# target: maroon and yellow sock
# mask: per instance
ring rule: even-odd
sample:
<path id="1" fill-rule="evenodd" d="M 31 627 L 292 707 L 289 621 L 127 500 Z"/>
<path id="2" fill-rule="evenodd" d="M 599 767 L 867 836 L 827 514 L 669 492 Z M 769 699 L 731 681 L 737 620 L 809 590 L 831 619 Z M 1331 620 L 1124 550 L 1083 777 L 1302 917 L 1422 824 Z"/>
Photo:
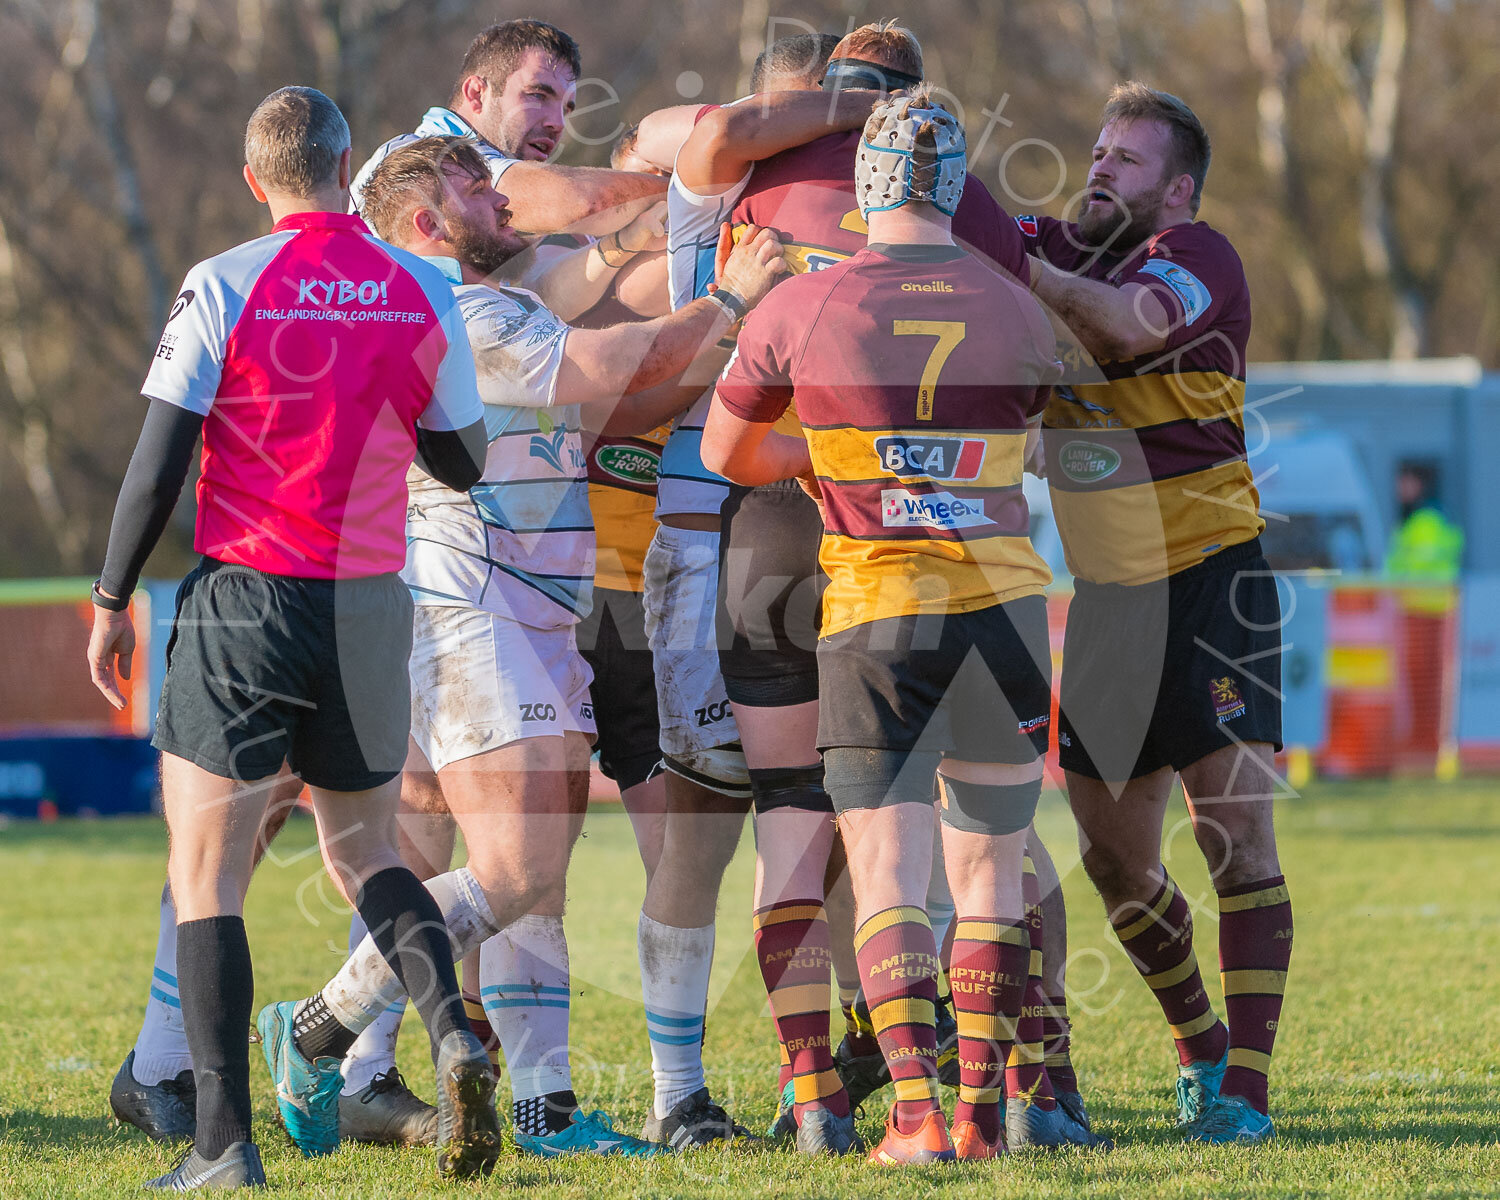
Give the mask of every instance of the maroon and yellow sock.
<path id="1" fill-rule="evenodd" d="M 833 1067 L 830 1043 L 829 1010 L 832 957 L 829 931 L 821 900 L 806 899 L 788 901 L 755 911 L 754 936 L 757 957 L 778 1035 L 794 1087 L 795 1104 L 799 1115 L 807 1105 L 818 1104 L 843 1117 L 850 1113 L 847 1096 Z"/>
<path id="2" fill-rule="evenodd" d="M 1029 954 L 1026 985 L 1006 1072 L 1006 1092 L 1010 1098 L 1024 1098 L 1048 1112 L 1056 1107 L 1054 1091 L 1046 1070 L 1043 1046 L 1043 1022 L 1047 1005 L 1042 981 L 1043 963 L 1043 921 L 1038 882 L 1030 855 L 1023 858 L 1023 894 Z"/>
<path id="3" fill-rule="evenodd" d="M 863 922 L 855 932 L 855 949 L 871 1018 L 895 1087 L 897 1128 L 904 1133 L 912 1132 L 927 1114 L 939 1108 L 935 1021 L 936 977 L 940 969 L 936 946 L 925 910 L 915 906 L 899 906 L 880 911 Z"/>
<path id="4" fill-rule="evenodd" d="M 840 1005 L 845 1023 L 845 1037 L 850 1053 L 859 1056 L 866 1056 L 880 1053 L 880 1047 L 871 1027 L 865 1024 L 855 1010 L 855 1006 L 859 991 L 858 987 L 839 986 Z"/>
<path id="5" fill-rule="evenodd" d="M 949 979 L 958 1030 L 960 1088 L 953 1121 L 973 1121 L 986 1141 L 994 1142 L 1004 1128 L 1003 1087 L 1025 992 L 1030 951 L 1030 937 L 1023 922 L 981 918 L 959 917 L 955 925 Z"/>
<path id="6" fill-rule="evenodd" d="M 500 1072 L 501 1043 L 490 1022 L 479 997 L 463 990 L 462 998 L 465 1014 L 470 1029 L 484 1047 L 489 1058 L 492 1072 L 498 1080 Z"/>
<path id="7" fill-rule="evenodd" d="M 1283 876 L 1279 876 L 1231 888 L 1219 893 L 1219 941 L 1221 972 L 1229 1030 L 1228 1067 L 1221 1086 L 1221 1094 L 1242 1097 L 1263 1114 L 1268 1110 L 1268 1076 L 1294 938 L 1292 908 Z"/>
<path id="8" fill-rule="evenodd" d="M 1045 1067 L 1055 1092 L 1076 1092 L 1080 1090 L 1071 1059 L 1071 1028 L 1065 996 L 1046 997 L 1047 1010 L 1043 1018 L 1043 1043 Z"/>
<path id="9" fill-rule="evenodd" d="M 789 1056 L 786 1047 L 781 1041 L 778 1033 L 779 1066 L 778 1075 L 778 1093 L 784 1091 L 786 1086 L 793 1078 L 793 1072 Z M 773 1028 L 774 1026 L 774 1013 L 773 1015 Z"/>
<path id="10" fill-rule="evenodd" d="M 1169 877 L 1148 903 L 1113 915 L 1113 925 L 1121 946 L 1154 993 L 1173 1032 L 1180 1063 L 1217 1062 L 1225 1053 L 1229 1040 L 1228 1030 L 1214 1013 L 1193 950 L 1191 913 L 1186 901 Z"/>

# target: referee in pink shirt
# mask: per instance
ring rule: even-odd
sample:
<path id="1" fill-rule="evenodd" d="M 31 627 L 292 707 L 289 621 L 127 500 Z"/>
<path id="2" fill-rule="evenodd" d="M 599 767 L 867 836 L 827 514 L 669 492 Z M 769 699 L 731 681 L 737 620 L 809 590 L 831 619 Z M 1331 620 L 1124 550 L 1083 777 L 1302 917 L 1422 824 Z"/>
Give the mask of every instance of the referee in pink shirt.
<path id="1" fill-rule="evenodd" d="M 244 179 L 274 220 L 272 232 L 194 266 L 171 310 L 142 392 L 150 404 L 114 513 L 88 654 L 94 682 L 115 707 L 125 706 L 117 677 L 129 678 L 136 636 L 126 606 L 180 492 L 201 433 L 202 450 L 195 547 L 204 557 L 179 588 L 154 744 L 162 753 L 162 794 L 170 835 L 169 880 L 176 905 L 180 999 L 198 1092 L 195 1148 L 173 1171 L 148 1185 L 171 1190 L 261 1185 L 266 1181 L 252 1136 L 247 1045 L 254 979 L 242 912 L 256 838 L 275 777 L 285 761 L 311 788 L 326 860 L 420 1011 L 438 1064 L 440 1173 L 460 1175 L 489 1170 L 500 1146 L 487 1058 L 465 1019 L 440 909 L 395 852 L 394 819 L 409 727 L 410 594 L 397 574 L 404 564 L 405 476 L 414 456 L 440 483 L 464 491 L 480 478 L 486 443 L 469 342 L 449 285 L 433 265 L 375 239 L 348 209 L 351 135 L 337 106 L 315 89 L 288 86 L 257 107 L 246 130 Z M 266 1055 L 291 1054 L 301 1066 L 277 1101 L 289 1126 L 321 1100 L 320 1080 L 339 1060 L 317 1053 L 342 1030 L 334 1014 L 308 1002 L 264 1028 Z"/>

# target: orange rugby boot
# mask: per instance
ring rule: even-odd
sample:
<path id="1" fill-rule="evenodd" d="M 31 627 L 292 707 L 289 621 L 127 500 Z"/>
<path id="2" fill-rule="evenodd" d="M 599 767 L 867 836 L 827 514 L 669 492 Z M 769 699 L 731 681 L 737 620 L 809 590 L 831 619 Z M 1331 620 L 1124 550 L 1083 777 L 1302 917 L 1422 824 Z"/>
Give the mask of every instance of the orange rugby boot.
<path id="1" fill-rule="evenodd" d="M 1007 1151 L 1003 1127 L 995 1141 L 991 1143 L 984 1139 L 976 1123 L 969 1121 L 955 1122 L 951 1130 L 951 1139 L 957 1160 L 962 1161 L 976 1161 L 1002 1157 Z"/>
<path id="2" fill-rule="evenodd" d="M 868 1158 L 870 1162 L 881 1165 L 922 1165 L 956 1160 L 954 1146 L 948 1135 L 944 1113 L 936 1108 L 925 1117 L 915 1131 L 908 1133 L 899 1132 L 895 1118 L 896 1109 L 894 1103 L 888 1115 L 884 1137 Z"/>

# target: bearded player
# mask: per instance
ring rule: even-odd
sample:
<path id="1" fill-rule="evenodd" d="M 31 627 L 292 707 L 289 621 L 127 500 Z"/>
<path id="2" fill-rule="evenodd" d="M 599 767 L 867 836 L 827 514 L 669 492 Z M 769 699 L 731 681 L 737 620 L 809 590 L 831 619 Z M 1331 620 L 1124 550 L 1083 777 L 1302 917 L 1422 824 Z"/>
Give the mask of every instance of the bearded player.
<path id="1" fill-rule="evenodd" d="M 1047 318 L 1021 287 L 954 243 L 952 232 L 966 177 L 963 129 L 920 92 L 881 104 L 866 123 L 854 166 L 857 208 L 868 224 L 868 248 L 841 263 L 787 281 L 748 323 L 717 390 L 704 437 L 705 462 L 747 486 L 798 477 L 820 495 L 825 529 L 819 556 L 829 576 L 817 658 L 820 692 L 839 701 L 819 708 L 817 743 L 848 854 L 857 907 L 856 948 L 864 990 L 897 1093 L 882 1141 L 869 1157 L 883 1165 L 992 1158 L 1005 1151 L 1002 1081 L 1024 998 L 1031 947 L 1024 919 L 1022 863 L 1049 737 L 1050 674 L 1044 588 L 1051 576 L 1030 543 L 1020 476 L 1056 366 Z M 935 1015 L 939 953 L 923 906 L 931 867 L 935 778 L 951 886 L 957 908 L 952 965 L 962 1079 L 951 1139 L 938 1099 Z M 805 438 L 772 431 L 794 396 Z"/>
<path id="2" fill-rule="evenodd" d="M 1244 375 L 1251 314 L 1244 270 L 1227 238 L 1196 217 L 1210 158 L 1209 137 L 1193 111 L 1176 97 L 1133 82 L 1117 87 L 1108 100 L 1077 225 L 1046 218 L 1021 218 L 1035 252 L 1034 288 L 1099 367 L 1060 386 L 1046 413 L 1045 447 L 1054 514 L 1077 585 L 1067 618 L 1061 687 L 1060 756 L 1088 873 L 1104 901 L 1122 946 L 1154 993 L 1172 1030 L 1178 1058 L 1178 1129 L 1190 1140 L 1259 1142 L 1275 1133 L 1268 1111 L 1268 1075 L 1291 952 L 1293 921 L 1272 824 L 1273 753 L 1281 747 L 1279 597 L 1257 537 L 1264 526 L 1244 439 Z M 1190 905 L 1166 873 L 1160 854 L 1164 812 L 1179 777 L 1217 897 L 1220 959 L 1228 1027 L 1214 1012 L 1195 963 Z"/>

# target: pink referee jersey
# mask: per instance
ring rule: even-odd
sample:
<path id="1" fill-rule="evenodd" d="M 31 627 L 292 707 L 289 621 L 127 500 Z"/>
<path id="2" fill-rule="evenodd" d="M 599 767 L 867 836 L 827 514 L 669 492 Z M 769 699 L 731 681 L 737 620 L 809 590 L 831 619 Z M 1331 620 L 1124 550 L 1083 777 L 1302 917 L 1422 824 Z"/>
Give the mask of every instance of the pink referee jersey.
<path id="1" fill-rule="evenodd" d="M 406 471 L 414 459 L 417 424 L 434 431 L 462 428 L 482 418 L 471 350 L 450 285 L 434 265 L 376 239 L 356 216 L 319 212 L 288 215 L 269 234 L 198 264 L 190 271 L 172 308 L 142 393 L 205 416 L 195 547 L 203 555 L 277 574 L 308 578 L 350 578 L 400 571 L 405 561 Z"/>

